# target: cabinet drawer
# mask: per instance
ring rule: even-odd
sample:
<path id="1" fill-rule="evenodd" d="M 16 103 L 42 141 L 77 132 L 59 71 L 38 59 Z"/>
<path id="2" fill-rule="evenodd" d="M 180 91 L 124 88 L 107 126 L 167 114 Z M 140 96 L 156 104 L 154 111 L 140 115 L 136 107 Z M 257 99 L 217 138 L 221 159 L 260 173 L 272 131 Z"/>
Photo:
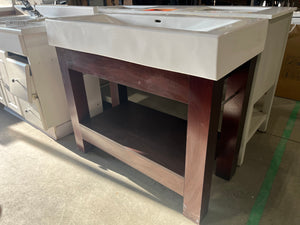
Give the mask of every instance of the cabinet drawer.
<path id="1" fill-rule="evenodd" d="M 21 113 L 20 105 L 18 97 L 14 96 L 9 90 L 7 86 L 4 83 L 3 88 L 4 95 L 6 99 L 7 107 L 9 108 L 15 112 L 22 116 L 22 111 Z"/>
<path id="2" fill-rule="evenodd" d="M 2 30 L 0 33 L 0 49 L 6 51 L 13 52 L 17 54 L 24 55 L 26 55 L 26 52 L 23 37 L 21 34 L 21 32 L 12 32 L 8 30 L 6 31 Z"/>
<path id="3" fill-rule="evenodd" d="M 7 105 L 5 95 L 4 97 L 3 84 L 1 80 L 0 81 L 0 103 L 1 103 L 6 106 Z"/>
<path id="4" fill-rule="evenodd" d="M 33 103 L 30 103 L 21 99 L 20 98 L 20 103 L 22 112 L 25 119 L 26 120 L 33 125 L 39 128 L 43 129 L 43 124 L 41 118 L 41 116 L 39 110 L 39 99 L 33 100 Z"/>
<path id="5" fill-rule="evenodd" d="M 26 63 L 21 62 L 14 59 L 8 58 L 6 60 L 6 67 L 9 81 L 8 84 L 10 88 L 10 92 L 16 96 L 26 101 L 32 102 L 31 95 L 33 94 L 32 89 L 32 84 L 29 65 Z"/>

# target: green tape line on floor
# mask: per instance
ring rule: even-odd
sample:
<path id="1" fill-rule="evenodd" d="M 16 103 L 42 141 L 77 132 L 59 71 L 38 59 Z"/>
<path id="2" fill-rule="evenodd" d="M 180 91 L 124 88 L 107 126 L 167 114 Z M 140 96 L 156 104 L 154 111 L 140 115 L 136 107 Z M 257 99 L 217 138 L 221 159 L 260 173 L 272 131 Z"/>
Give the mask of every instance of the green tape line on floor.
<path id="1" fill-rule="evenodd" d="M 295 122 L 297 118 L 297 115 L 300 109 L 300 102 L 296 102 L 296 104 L 290 116 L 282 136 L 280 141 L 274 153 L 271 163 L 264 180 L 262 184 L 261 188 L 250 214 L 247 225 L 258 225 L 262 216 L 268 198 L 271 190 L 272 189 L 272 185 L 278 170 L 284 152 L 286 147 L 286 144 L 292 132 Z"/>

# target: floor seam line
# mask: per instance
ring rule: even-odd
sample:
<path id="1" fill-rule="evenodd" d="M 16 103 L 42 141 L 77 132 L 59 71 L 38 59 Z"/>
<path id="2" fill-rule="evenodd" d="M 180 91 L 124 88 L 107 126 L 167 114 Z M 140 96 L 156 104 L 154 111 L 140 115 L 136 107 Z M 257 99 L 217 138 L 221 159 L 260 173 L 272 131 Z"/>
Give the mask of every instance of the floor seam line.
<path id="1" fill-rule="evenodd" d="M 278 138 L 287 139 L 288 141 L 300 144 L 300 141 L 294 140 L 295 139 L 290 139 L 283 137 L 282 137 L 278 135 L 270 134 L 265 133 L 269 136 L 276 137 Z"/>
<path id="2" fill-rule="evenodd" d="M 297 116 L 300 110 L 300 101 L 297 101 L 290 115 L 285 128 L 281 137 L 280 141 L 275 150 L 274 154 L 267 172 L 256 199 L 249 216 L 247 223 L 247 225 L 258 225 L 260 221 L 262 216 L 268 199 L 277 173 L 288 141 L 294 127 Z"/>

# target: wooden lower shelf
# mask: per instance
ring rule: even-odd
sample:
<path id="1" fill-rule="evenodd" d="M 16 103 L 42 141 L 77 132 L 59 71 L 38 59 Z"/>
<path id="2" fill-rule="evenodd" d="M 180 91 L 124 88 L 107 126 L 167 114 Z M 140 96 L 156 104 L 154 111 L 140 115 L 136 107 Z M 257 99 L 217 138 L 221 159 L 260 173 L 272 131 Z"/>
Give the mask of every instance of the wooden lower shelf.
<path id="1" fill-rule="evenodd" d="M 128 102 L 107 110 L 95 117 L 81 123 L 81 130 L 83 139 L 118 158 L 128 164 L 137 169 L 173 190 L 180 194 L 183 192 L 183 179 L 185 167 L 185 159 L 186 137 L 187 124 L 186 121 L 151 109 L 131 102 Z M 169 185 L 164 183 L 175 182 L 176 184 Z M 157 174 L 155 175 L 155 169 Z M 166 176 L 164 179 L 164 173 Z"/>

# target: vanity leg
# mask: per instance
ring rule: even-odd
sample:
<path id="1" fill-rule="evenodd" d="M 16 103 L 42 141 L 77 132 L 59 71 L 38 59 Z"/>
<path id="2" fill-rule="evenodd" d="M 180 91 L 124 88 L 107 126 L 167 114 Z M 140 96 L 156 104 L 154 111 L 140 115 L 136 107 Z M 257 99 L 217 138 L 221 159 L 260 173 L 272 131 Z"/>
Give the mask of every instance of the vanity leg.
<path id="1" fill-rule="evenodd" d="M 66 94 L 67 100 L 69 107 L 72 124 L 74 132 L 75 139 L 77 147 L 83 152 L 87 152 L 91 145 L 84 141 L 81 134 L 79 127 L 79 123 L 83 120 L 90 118 L 90 116 L 84 84 L 83 75 L 82 73 L 74 70 L 69 69 L 68 60 L 69 62 L 70 58 L 66 53 L 65 49 L 56 48 L 56 51 L 59 63 Z"/>
<path id="2" fill-rule="evenodd" d="M 114 107 L 125 102 L 127 102 L 128 98 L 127 93 L 127 87 L 123 85 L 118 84 L 113 82 L 110 82 L 110 90 L 112 105 L 112 107 Z"/>
<path id="3" fill-rule="evenodd" d="M 223 79 L 219 81 L 212 81 L 194 77 L 190 77 L 190 85 L 188 107 L 187 136 L 185 173 L 183 213 L 184 215 L 198 224 L 208 211 L 208 207 L 209 201 L 212 176 L 214 169 L 216 143 L 217 141 L 217 133 L 221 104 L 224 81 Z"/>
<path id="4" fill-rule="evenodd" d="M 242 136 L 245 123 L 246 115 L 248 107 L 249 99 L 253 77 L 256 63 L 256 57 L 252 59 L 249 69 L 245 69 L 234 72 L 227 80 L 226 99 L 231 98 L 229 97 L 234 96 L 224 104 L 223 117 L 220 138 L 217 145 L 216 166 L 216 175 L 226 180 L 230 180 L 236 171 L 237 163 Z"/>
<path id="5" fill-rule="evenodd" d="M 80 151 L 85 152 L 92 146 L 84 141 L 81 134 L 80 130 L 79 123 L 83 120 L 90 118 L 88 106 L 83 77 L 83 73 L 69 69 L 67 63 L 68 59 L 64 57 L 64 50 L 57 50 L 57 55 L 60 62 L 60 66 L 65 90 L 71 118 L 76 144 L 80 150 Z"/>
<path id="6" fill-rule="evenodd" d="M 85 152 L 87 152 L 91 147 L 91 145 L 83 140 L 82 136 L 80 131 L 79 124 L 82 120 L 89 119 L 90 117 L 85 88 L 84 83 L 83 74 L 79 72 L 73 70 L 69 70 L 69 78 L 71 87 L 72 88 L 65 91 L 70 92 L 71 92 L 70 95 L 73 96 L 73 101 L 68 100 L 69 107 L 71 115 L 71 117 L 74 133 L 76 144 L 80 150 L 80 151 Z"/>

